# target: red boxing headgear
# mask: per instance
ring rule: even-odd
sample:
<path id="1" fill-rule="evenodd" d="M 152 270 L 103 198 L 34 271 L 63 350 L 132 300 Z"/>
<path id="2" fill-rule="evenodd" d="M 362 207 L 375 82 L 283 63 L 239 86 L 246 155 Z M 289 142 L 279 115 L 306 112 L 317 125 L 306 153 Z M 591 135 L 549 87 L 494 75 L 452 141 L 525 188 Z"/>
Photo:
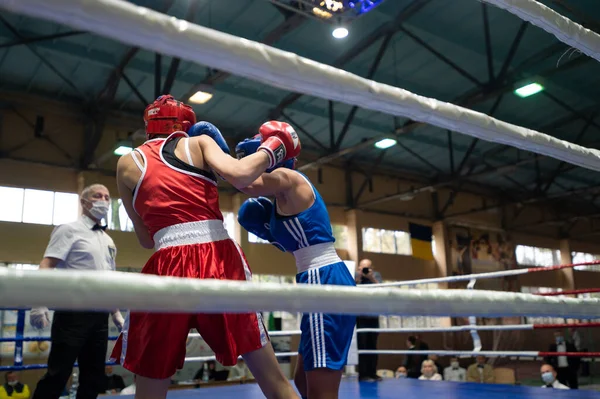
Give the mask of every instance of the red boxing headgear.
<path id="1" fill-rule="evenodd" d="M 196 123 L 196 116 L 192 108 L 188 105 L 176 100 L 170 95 L 162 95 L 156 99 L 153 103 L 147 106 L 144 113 L 144 119 L 147 138 L 149 139 L 154 135 L 167 135 L 177 131 L 182 131 L 187 132 L 191 126 Z"/>

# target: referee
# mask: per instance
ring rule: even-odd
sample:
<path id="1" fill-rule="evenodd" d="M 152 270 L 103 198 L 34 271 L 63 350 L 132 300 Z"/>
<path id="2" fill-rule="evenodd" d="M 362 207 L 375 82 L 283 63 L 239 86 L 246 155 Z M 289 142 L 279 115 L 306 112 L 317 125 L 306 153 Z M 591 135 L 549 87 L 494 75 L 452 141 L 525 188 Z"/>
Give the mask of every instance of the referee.
<path id="1" fill-rule="evenodd" d="M 104 373 L 107 352 L 108 330 L 108 313 L 87 311 L 55 311 L 51 329 L 51 350 L 49 355 L 47 372 L 38 383 L 32 399 L 57 399 L 61 396 L 70 377 L 76 359 L 79 366 L 79 383 L 77 399 L 97 398 L 98 393 L 105 391 L 106 378 Z M 105 218 L 109 210 L 110 196 L 108 189 L 102 185 L 96 184 L 85 188 L 81 193 L 80 200 L 83 214 L 74 222 L 58 226 L 53 231 L 43 259 L 40 264 L 40 269 L 60 268 L 81 271 L 115 271 L 116 248 L 113 241 L 105 231 L 106 227 L 101 225 L 101 220 Z M 30 315 L 30 322 L 33 327 L 39 329 L 45 328 L 50 324 L 48 308 L 33 308 Z M 115 310 L 112 314 L 113 322 L 121 330 L 124 320 L 119 311 Z"/>

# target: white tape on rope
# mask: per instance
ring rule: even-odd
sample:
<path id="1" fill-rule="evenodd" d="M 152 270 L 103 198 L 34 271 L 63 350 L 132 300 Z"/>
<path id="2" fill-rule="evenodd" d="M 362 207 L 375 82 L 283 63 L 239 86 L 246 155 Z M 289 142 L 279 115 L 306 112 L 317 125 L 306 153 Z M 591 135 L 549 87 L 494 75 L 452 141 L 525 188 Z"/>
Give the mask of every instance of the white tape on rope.
<path id="1" fill-rule="evenodd" d="M 533 0 L 479 0 L 505 10 L 534 25 L 552 34 L 559 40 L 577 49 L 600 62 L 600 35 L 588 29 L 558 13 L 545 5 Z"/>
<path id="2" fill-rule="evenodd" d="M 384 314 L 446 316 L 472 316 L 489 317 L 512 316 L 587 318 L 597 318 L 600 300 L 593 298 L 580 299 L 488 291 L 444 290 L 400 290 L 393 288 L 372 289 L 356 287 L 301 285 L 173 278 L 120 272 L 108 272 L 64 270 L 49 270 L 29 271 L 0 268 L 0 307 L 27 308 L 42 306 L 57 309 L 90 310 L 103 310 L 108 311 L 118 308 L 142 311 L 185 313 L 189 312 L 208 313 L 236 313 L 266 311 L 278 311 L 377 315 Z"/>
<path id="3" fill-rule="evenodd" d="M 592 170 L 600 171 L 600 151 L 560 140 L 548 135 L 498 120 L 478 112 L 434 99 L 420 96 L 399 88 L 375 82 L 350 73 L 303 57 L 252 41 L 203 27 L 120 0 L 0 0 L 0 6 L 8 10 L 34 17 L 46 19 L 111 38 L 117 41 L 208 66 L 283 89 L 307 94 L 397 116 L 405 117 L 489 141 L 507 145 L 545 155 Z"/>

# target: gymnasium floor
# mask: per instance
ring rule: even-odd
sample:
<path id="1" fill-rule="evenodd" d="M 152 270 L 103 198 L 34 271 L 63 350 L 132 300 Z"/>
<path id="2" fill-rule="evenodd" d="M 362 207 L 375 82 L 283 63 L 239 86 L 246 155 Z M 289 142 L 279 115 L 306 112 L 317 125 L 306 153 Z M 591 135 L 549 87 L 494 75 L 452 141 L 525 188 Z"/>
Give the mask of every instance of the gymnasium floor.
<path id="1" fill-rule="evenodd" d="M 414 380 L 403 380 L 389 379 L 378 383 L 368 382 L 359 383 L 355 380 L 343 380 L 340 392 L 339 399 L 347 399 L 364 398 L 368 399 L 385 398 L 422 399 L 426 398 L 461 399 L 518 399 L 541 398 L 548 399 L 548 389 L 503 385 L 439 382 L 429 382 Z M 239 385 L 176 391 L 170 391 L 167 398 L 174 399 L 211 398 L 234 399 L 263 399 L 264 397 L 256 384 Z M 600 398 L 600 392 L 579 390 L 572 391 L 566 390 L 552 390 L 552 398 Z M 113 396 L 117 398 L 133 398 L 133 396 Z"/>

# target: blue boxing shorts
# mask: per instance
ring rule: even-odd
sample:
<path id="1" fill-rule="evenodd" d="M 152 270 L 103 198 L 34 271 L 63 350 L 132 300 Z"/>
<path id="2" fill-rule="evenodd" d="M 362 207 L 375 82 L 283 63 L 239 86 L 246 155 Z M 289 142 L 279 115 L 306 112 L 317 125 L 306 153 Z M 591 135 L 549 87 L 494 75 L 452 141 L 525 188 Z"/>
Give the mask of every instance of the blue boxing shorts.
<path id="1" fill-rule="evenodd" d="M 298 352 L 302 356 L 305 372 L 320 368 L 339 370 L 343 369 L 346 364 L 356 322 L 356 316 L 343 314 L 304 313 L 302 317 L 301 324 L 301 337 Z M 303 284 L 334 285 L 355 286 L 356 284 L 346 265 L 342 262 L 307 270 L 296 275 L 296 283 Z"/>

